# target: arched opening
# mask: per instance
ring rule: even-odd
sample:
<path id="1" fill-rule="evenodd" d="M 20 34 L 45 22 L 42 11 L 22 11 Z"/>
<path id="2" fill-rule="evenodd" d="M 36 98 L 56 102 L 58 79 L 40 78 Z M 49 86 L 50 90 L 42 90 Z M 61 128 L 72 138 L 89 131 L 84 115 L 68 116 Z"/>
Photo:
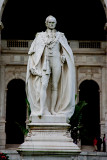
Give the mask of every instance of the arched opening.
<path id="1" fill-rule="evenodd" d="M 66 1 L 68 2 L 63 1 L 59 3 L 58 4 L 56 0 L 52 5 L 49 1 L 42 1 L 41 5 L 41 1 L 37 1 L 33 0 L 31 2 L 24 0 L 8 0 L 2 16 L 2 21 L 4 25 L 4 29 L 2 31 L 2 39 L 34 39 L 36 33 L 39 32 L 43 31 L 46 29 L 45 24 L 45 20 L 47 16 L 51 14 L 51 15 L 55 16 L 58 22 L 57 25 L 56 29 L 62 32 L 64 32 L 68 40 L 106 40 L 106 35 L 104 30 L 104 26 L 106 22 L 106 17 L 103 6 L 100 0 L 85 0 L 79 1 L 81 0 Z"/>
<path id="2" fill-rule="evenodd" d="M 26 104 L 25 97 L 26 99 L 25 86 L 25 82 L 23 80 L 19 79 L 14 79 L 10 81 L 7 87 L 7 91 L 6 108 L 6 144 L 22 144 L 20 143 L 24 142 L 24 136 L 19 125 L 22 126 L 26 127 L 25 120 L 26 122 Z"/>
<path id="3" fill-rule="evenodd" d="M 83 122 L 83 128 L 84 132 L 81 142 L 82 140 L 82 145 L 91 145 L 93 144 L 93 140 L 95 136 L 99 136 L 100 134 L 100 104 L 99 91 L 99 87 L 97 83 L 95 81 L 91 80 L 87 80 L 83 81 L 80 85 L 79 90 L 80 88 L 79 99 L 80 101 L 85 100 L 87 102 L 87 106 L 84 108 L 83 113 L 83 119 L 82 124 Z"/>

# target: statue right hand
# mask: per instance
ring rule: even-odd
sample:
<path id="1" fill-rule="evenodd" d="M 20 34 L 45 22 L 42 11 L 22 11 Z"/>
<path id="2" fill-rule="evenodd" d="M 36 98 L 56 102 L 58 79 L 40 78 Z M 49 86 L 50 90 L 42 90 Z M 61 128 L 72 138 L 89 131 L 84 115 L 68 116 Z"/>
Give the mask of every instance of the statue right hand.
<path id="1" fill-rule="evenodd" d="M 35 75 L 35 71 L 32 67 L 30 70 L 30 72 L 34 75 Z"/>
<path id="2" fill-rule="evenodd" d="M 37 69 L 32 68 L 31 67 L 30 71 L 32 75 L 39 76 L 41 77 L 43 75 L 36 70 Z"/>

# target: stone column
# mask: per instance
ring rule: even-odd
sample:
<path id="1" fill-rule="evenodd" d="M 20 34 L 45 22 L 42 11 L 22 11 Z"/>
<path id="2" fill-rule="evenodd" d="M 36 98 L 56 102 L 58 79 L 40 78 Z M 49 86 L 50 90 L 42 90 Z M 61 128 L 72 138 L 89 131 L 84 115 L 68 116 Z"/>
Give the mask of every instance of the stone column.
<path id="1" fill-rule="evenodd" d="M 5 143 L 6 139 L 5 132 L 5 75 L 4 77 L 5 74 L 4 69 L 5 71 L 5 67 L 4 66 L 0 66 L 0 148 L 3 148 L 1 149 L 5 148 Z"/>
<path id="2" fill-rule="evenodd" d="M 75 83 L 76 81 L 75 88 L 75 94 L 77 95 L 76 104 L 79 100 L 78 87 L 78 66 L 75 66 Z"/>
<path id="3" fill-rule="evenodd" d="M 100 121 L 101 133 L 101 137 L 103 137 L 105 132 L 105 112 L 107 112 L 106 107 L 107 103 L 106 92 L 106 87 L 105 86 L 107 85 L 106 78 L 106 66 L 104 65 L 102 69 L 102 85 L 101 92 L 99 92 L 100 94 Z"/>
<path id="4" fill-rule="evenodd" d="M 1 31 L 3 27 L 2 22 L 0 22 L 0 149 L 6 148 L 5 147 L 5 143 L 6 139 L 5 132 L 5 83 L 4 85 L 5 79 L 5 74 L 4 76 L 5 72 L 5 68 L 2 62 L 1 55 Z"/>
<path id="5" fill-rule="evenodd" d="M 105 128 L 106 142 L 106 153 L 107 151 L 107 87 L 106 88 L 106 106 L 105 119 Z M 106 58 L 105 56 L 106 62 L 106 75 L 105 73 L 106 77 L 106 85 L 104 86 L 107 86 L 107 43 L 106 44 L 106 49 L 105 47 L 106 54 Z M 106 42 L 107 40 L 107 21 L 104 28 L 106 32 Z"/>
<path id="6" fill-rule="evenodd" d="M 106 153 L 107 151 L 107 111 L 105 114 L 105 130 L 106 142 Z"/>

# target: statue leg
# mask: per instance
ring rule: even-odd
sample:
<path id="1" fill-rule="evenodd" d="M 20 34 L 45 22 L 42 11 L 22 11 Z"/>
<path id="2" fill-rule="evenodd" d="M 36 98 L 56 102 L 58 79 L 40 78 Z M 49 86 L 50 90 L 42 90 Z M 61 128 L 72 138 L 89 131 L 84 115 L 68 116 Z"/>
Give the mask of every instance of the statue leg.
<path id="1" fill-rule="evenodd" d="M 50 75 L 43 75 L 42 80 L 42 84 L 40 96 L 40 111 L 38 116 L 42 116 L 44 112 L 46 100 L 47 95 L 46 91 L 47 91 L 48 84 Z"/>
<path id="2" fill-rule="evenodd" d="M 57 99 L 57 94 L 58 90 L 57 92 L 58 88 L 58 83 L 60 78 L 61 72 L 61 64 L 60 59 L 58 59 L 54 58 L 53 62 L 52 73 L 52 93 L 51 108 L 51 114 L 56 114 L 55 111 L 55 107 Z"/>
<path id="3" fill-rule="evenodd" d="M 51 114 L 55 115 L 56 113 L 55 112 L 55 108 L 57 97 L 57 90 L 52 90 L 52 99 L 51 103 L 52 101 L 51 106 Z"/>

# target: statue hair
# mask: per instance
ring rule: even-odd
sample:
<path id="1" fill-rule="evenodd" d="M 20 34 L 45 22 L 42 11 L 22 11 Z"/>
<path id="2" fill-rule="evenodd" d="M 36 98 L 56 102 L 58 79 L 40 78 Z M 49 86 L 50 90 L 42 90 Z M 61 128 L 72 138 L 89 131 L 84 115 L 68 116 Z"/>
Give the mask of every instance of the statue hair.
<path id="1" fill-rule="evenodd" d="M 46 18 L 45 23 L 46 25 L 47 23 L 51 17 L 52 18 L 53 18 L 57 24 L 56 18 L 51 15 L 50 15 Z"/>

